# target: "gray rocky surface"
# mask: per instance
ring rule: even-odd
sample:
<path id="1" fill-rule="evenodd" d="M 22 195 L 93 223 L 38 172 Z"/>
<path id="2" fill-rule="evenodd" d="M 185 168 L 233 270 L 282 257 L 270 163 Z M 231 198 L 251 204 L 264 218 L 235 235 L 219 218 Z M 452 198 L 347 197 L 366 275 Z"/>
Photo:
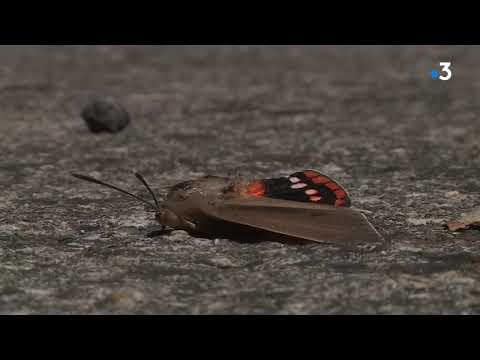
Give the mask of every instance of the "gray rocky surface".
<path id="1" fill-rule="evenodd" d="M 423 314 L 480 314 L 480 231 L 452 233 L 444 228 L 444 223 L 479 205 L 480 48 L 472 46 L 438 47 L 165 47 L 19 47 L 1 46 L 0 51 L 0 314 Z M 193 238 L 180 230 L 154 239 L 144 236 L 156 228 L 152 213 L 146 207 L 116 193 L 69 177 L 72 171 L 96 176 L 148 196 L 130 171 L 142 172 L 160 195 L 176 182 L 206 174 L 263 177 L 283 175 L 306 168 L 315 168 L 338 179 L 349 189 L 354 205 L 369 211 L 369 219 L 390 242 L 389 247 L 351 251 L 323 245 L 285 245 L 268 242 L 245 244 L 224 239 L 208 240 Z M 91 135 L 79 114 L 87 98 L 100 94 L 115 97 L 136 119 L 122 133 Z M 432 80 L 428 71 L 441 61 L 452 61 L 453 77 L 450 81 Z"/>

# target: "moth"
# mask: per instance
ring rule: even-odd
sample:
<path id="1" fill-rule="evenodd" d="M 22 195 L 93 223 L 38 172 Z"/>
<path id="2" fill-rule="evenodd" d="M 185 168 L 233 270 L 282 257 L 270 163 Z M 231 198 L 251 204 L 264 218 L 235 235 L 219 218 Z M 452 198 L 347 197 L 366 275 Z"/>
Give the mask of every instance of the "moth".
<path id="1" fill-rule="evenodd" d="M 384 240 L 362 212 L 351 207 L 351 200 L 345 189 L 335 180 L 315 170 L 304 170 L 285 177 L 266 179 L 229 178 L 216 176 L 207 176 L 179 183 L 171 187 L 165 199 L 160 203 L 142 174 L 134 174 L 146 188 L 153 198 L 153 203 L 125 190 L 86 175 L 72 174 L 76 178 L 105 186 L 132 197 L 146 204 L 154 210 L 156 221 L 165 228 L 183 230 L 196 237 L 244 239 L 249 238 L 297 242 L 313 242 L 349 245 L 357 243 L 376 242 Z"/>

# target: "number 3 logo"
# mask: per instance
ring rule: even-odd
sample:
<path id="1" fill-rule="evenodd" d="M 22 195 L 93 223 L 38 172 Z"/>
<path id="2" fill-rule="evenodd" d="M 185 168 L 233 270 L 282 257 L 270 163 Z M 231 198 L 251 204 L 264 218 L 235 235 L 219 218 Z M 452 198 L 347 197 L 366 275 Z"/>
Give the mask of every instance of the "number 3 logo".
<path id="1" fill-rule="evenodd" d="M 443 75 L 439 76 L 439 79 L 444 80 L 449 80 L 452 76 L 452 72 L 449 67 L 451 66 L 451 62 L 440 62 L 440 66 L 442 66 L 442 72 L 446 73 L 446 75 Z"/>

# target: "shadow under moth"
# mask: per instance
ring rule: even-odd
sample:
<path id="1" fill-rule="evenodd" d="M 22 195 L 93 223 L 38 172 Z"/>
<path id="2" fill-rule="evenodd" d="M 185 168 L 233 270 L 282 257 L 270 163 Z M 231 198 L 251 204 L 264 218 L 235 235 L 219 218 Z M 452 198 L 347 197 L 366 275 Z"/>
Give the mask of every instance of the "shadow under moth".
<path id="1" fill-rule="evenodd" d="M 313 170 L 305 170 L 286 177 L 263 179 L 228 178 L 213 176 L 207 176 L 179 183 L 171 187 L 164 201 L 159 202 L 145 179 L 139 173 L 135 174 L 152 196 L 154 204 L 125 190 L 86 175 L 71 174 L 77 178 L 105 186 L 121 192 L 147 204 L 155 211 L 155 218 L 165 229 L 184 230 L 194 237 L 243 239 L 248 238 L 289 242 L 313 242 L 349 245 L 383 241 L 382 237 L 369 222 L 363 213 L 351 207 L 350 197 L 339 183 L 327 176 Z"/>

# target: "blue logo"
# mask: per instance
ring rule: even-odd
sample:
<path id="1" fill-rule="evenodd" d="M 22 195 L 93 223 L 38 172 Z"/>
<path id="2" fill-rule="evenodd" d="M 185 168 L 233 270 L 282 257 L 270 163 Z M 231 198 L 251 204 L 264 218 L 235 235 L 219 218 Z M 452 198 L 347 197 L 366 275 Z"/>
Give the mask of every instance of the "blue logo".
<path id="1" fill-rule="evenodd" d="M 434 79 L 438 77 L 439 76 L 439 72 L 437 70 L 433 69 L 431 71 L 431 77 Z"/>

